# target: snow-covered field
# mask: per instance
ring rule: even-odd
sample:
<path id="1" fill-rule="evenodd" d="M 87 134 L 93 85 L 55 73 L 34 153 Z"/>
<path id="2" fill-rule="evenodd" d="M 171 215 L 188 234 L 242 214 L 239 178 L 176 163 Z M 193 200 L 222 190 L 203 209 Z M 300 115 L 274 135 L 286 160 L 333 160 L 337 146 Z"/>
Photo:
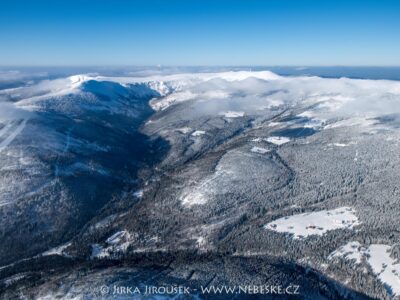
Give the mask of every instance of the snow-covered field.
<path id="1" fill-rule="evenodd" d="M 270 152 L 270 151 L 271 150 L 260 147 L 257 147 L 255 146 L 253 147 L 252 147 L 250 151 L 256 153 L 264 154 Z"/>
<path id="2" fill-rule="evenodd" d="M 363 256 L 363 252 L 364 254 L 366 250 L 358 241 L 352 241 L 342 246 L 338 249 L 331 253 L 328 257 L 330 260 L 336 257 L 343 257 L 348 260 L 354 261 L 355 263 L 360 264 L 362 260 Z"/>
<path id="3" fill-rule="evenodd" d="M 191 135 L 197 137 L 195 136 L 200 136 L 205 134 L 206 132 L 202 130 L 198 130 L 194 131 Z"/>
<path id="4" fill-rule="evenodd" d="M 51 249 L 42 253 L 43 256 L 54 255 L 64 255 L 64 251 L 73 243 L 69 242 L 68 243 L 61 245 L 57 247 Z"/>
<path id="5" fill-rule="evenodd" d="M 283 233 L 288 233 L 292 234 L 294 238 L 305 238 L 314 235 L 322 235 L 330 230 L 345 229 L 351 229 L 360 224 L 356 215 L 355 210 L 349 207 L 342 207 L 331 210 L 325 210 L 289 216 L 277 219 L 265 225 L 265 229 Z"/>
<path id="6" fill-rule="evenodd" d="M 355 241 L 342 246 L 327 257 L 331 260 L 338 257 L 342 257 L 347 260 L 352 260 L 357 264 L 361 264 L 363 260 L 367 263 L 374 273 L 384 285 L 390 294 L 394 296 L 400 296 L 400 262 L 391 256 L 391 246 L 382 244 L 372 244 L 368 246 L 362 246 L 359 242 Z"/>
<path id="7" fill-rule="evenodd" d="M 391 247 L 387 245 L 374 244 L 369 246 L 366 252 L 368 256 L 367 260 L 373 271 L 384 284 L 390 288 L 390 294 L 400 296 L 400 263 L 395 259 L 390 256 L 390 251 Z"/>
<path id="8" fill-rule="evenodd" d="M 218 113 L 221 115 L 226 117 L 227 118 L 235 118 L 242 117 L 246 114 L 242 111 L 226 111 L 228 112 L 224 112 Z"/>
<path id="9" fill-rule="evenodd" d="M 289 142 L 290 140 L 290 139 L 286 137 L 272 136 L 274 137 L 270 137 L 266 139 L 268 142 L 278 145 L 282 145 Z"/>

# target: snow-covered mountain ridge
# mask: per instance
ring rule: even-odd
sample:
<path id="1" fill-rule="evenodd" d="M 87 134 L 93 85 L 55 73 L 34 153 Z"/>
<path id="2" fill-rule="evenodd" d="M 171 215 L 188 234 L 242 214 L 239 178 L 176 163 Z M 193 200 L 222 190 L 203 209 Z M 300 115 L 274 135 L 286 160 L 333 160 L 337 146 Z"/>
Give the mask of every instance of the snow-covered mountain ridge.
<path id="1" fill-rule="evenodd" d="M 393 287 L 399 281 L 396 258 L 399 236 L 398 182 L 400 159 L 397 154 L 400 135 L 400 81 L 298 76 L 294 77 L 279 76 L 268 71 L 242 72 L 194 73 L 137 77 L 109 77 L 96 74 L 84 74 L 40 81 L 10 89 L 0 90 L 0 210 L 3 217 L 0 227 L 0 266 L 0 290 L 11 297 L 22 291 L 33 298 L 58 296 L 68 298 L 83 295 L 92 297 L 88 282 L 113 282 L 132 272 L 139 284 L 156 277 L 146 262 L 166 272 L 159 272 L 159 281 L 182 280 L 194 286 L 204 282 L 239 284 L 244 278 L 274 282 L 273 274 L 288 282 L 294 282 L 306 287 L 305 296 L 321 293 L 327 298 L 336 299 L 349 294 L 359 299 L 394 297 L 399 292 Z M 79 272 L 77 265 L 91 270 L 79 281 L 70 280 Z M 32 269 L 29 264 L 38 261 L 52 268 Z M 169 265 L 163 265 L 166 256 L 171 257 Z M 36 282 L 37 275 L 50 280 Z M 390 262 L 386 268 L 377 264 Z"/>

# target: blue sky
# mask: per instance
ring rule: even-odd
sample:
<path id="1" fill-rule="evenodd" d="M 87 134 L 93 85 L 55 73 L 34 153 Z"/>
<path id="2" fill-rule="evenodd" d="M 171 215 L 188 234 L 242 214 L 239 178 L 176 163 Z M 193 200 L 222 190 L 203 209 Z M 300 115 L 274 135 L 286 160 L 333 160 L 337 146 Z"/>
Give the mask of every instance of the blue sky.
<path id="1" fill-rule="evenodd" d="M 59 0 L 0 0 L 0 65 L 37 66 L 59 65 L 80 66 L 134 65 L 210 65 L 233 65 L 237 66 L 252 65 L 351 65 L 395 65 L 400 66 L 400 1 L 390 0 L 371 1 L 311 0 L 249 0 L 245 1 L 225 0 L 180 0 L 148 1 L 100 0 L 63 1 Z"/>

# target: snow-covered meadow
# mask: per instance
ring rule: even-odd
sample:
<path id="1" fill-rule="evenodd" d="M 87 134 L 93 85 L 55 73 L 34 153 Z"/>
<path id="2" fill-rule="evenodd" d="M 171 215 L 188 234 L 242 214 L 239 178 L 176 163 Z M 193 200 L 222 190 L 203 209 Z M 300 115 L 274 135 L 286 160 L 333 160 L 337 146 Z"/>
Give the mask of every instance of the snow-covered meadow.
<path id="1" fill-rule="evenodd" d="M 292 234 L 294 238 L 305 238 L 314 235 L 322 235 L 331 230 L 344 229 L 352 229 L 360 224 L 356 215 L 355 210 L 349 207 L 341 207 L 334 209 L 298 214 L 280 218 L 265 225 L 265 229 L 283 233 L 288 233 Z"/>

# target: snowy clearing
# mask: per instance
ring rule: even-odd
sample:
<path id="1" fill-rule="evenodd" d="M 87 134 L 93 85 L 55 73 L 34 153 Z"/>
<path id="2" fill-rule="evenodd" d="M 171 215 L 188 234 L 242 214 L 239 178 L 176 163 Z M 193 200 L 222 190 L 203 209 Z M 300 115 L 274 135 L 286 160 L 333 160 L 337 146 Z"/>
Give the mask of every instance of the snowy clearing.
<path id="1" fill-rule="evenodd" d="M 369 246 L 366 252 L 369 256 L 367 260 L 373 271 L 378 277 L 385 285 L 387 287 L 391 287 L 388 290 L 390 294 L 395 295 L 400 295 L 400 263 L 396 263 L 396 260 L 390 257 L 390 249 L 391 247 L 387 245 L 374 244 Z"/>
<path id="2" fill-rule="evenodd" d="M 108 238 L 106 241 L 108 244 L 118 244 L 121 240 L 121 238 L 128 232 L 124 231 L 121 231 L 117 232 Z"/>
<path id="3" fill-rule="evenodd" d="M 242 111 L 228 111 L 226 112 L 222 112 L 218 114 L 224 116 L 227 118 L 235 118 L 242 117 L 246 114 Z"/>
<path id="4" fill-rule="evenodd" d="M 292 233 L 294 238 L 298 238 L 307 237 L 313 235 L 322 235 L 331 230 L 342 229 L 351 229 L 360 224 L 354 210 L 349 207 L 341 207 L 331 210 L 324 210 L 316 212 L 305 213 L 284 217 L 276 220 L 265 225 L 266 229 L 282 233 Z"/>
<path id="5" fill-rule="evenodd" d="M 42 256 L 55 255 L 65 256 L 64 254 L 64 250 L 68 248 L 68 247 L 72 245 L 72 243 L 70 242 L 67 243 L 62 245 L 51 249 L 46 251 L 42 253 Z"/>
<path id="6" fill-rule="evenodd" d="M 281 145 L 286 143 L 290 141 L 290 139 L 286 137 L 275 136 L 271 137 L 270 137 L 265 140 L 271 143 L 278 145 Z"/>
<path id="7" fill-rule="evenodd" d="M 391 295 L 396 296 L 400 296 L 400 263 L 390 256 L 391 252 L 391 246 L 380 244 L 373 244 L 368 247 L 364 247 L 358 242 L 350 242 L 343 246 L 342 246 L 337 250 L 331 253 L 328 257 L 329 261 L 337 257 L 342 257 L 348 260 L 353 260 L 358 264 L 365 260 L 371 268 L 373 272 L 379 279 Z"/>
<path id="8" fill-rule="evenodd" d="M 264 154 L 270 152 L 270 150 L 260 147 L 253 146 L 255 147 L 252 147 L 250 151 L 256 153 Z"/>
<path id="9" fill-rule="evenodd" d="M 142 198 L 144 193 L 144 190 L 142 189 L 135 191 L 133 194 L 134 197 L 137 198 Z"/>
<path id="10" fill-rule="evenodd" d="M 356 145 L 358 143 L 354 142 L 350 142 L 348 143 L 329 143 L 328 146 L 341 147 L 347 147 L 352 145 Z"/>
<path id="11" fill-rule="evenodd" d="M 183 205 L 187 207 L 190 207 L 194 205 L 202 205 L 206 203 L 208 199 L 207 198 L 205 194 L 201 191 L 203 186 L 206 186 L 210 184 L 210 180 L 207 180 L 201 184 L 200 188 L 197 189 L 184 195 L 181 200 Z"/>
<path id="12" fill-rule="evenodd" d="M 192 130 L 192 128 L 188 127 L 184 127 L 176 129 L 176 131 L 181 132 L 179 133 L 185 134 L 190 133 Z"/>
<path id="13" fill-rule="evenodd" d="M 352 241 L 354 242 L 349 242 L 333 252 L 328 256 L 328 259 L 331 260 L 337 257 L 343 257 L 347 259 L 348 260 L 354 260 L 357 264 L 361 263 L 363 255 L 362 254 L 362 248 L 361 250 L 362 245 L 358 242 L 356 241 Z M 364 250 L 365 252 L 365 247 Z"/>
<path id="14" fill-rule="evenodd" d="M 345 147 L 349 146 L 349 144 L 339 143 L 334 143 L 332 144 L 328 144 L 331 146 L 332 145 L 338 147 Z"/>
<path id="15" fill-rule="evenodd" d="M 200 130 L 196 130 L 196 131 L 191 134 L 191 135 L 195 137 L 200 136 L 205 134 L 207 132 Z"/>
<path id="16" fill-rule="evenodd" d="M 250 141 L 255 142 L 259 142 L 266 141 L 266 139 L 262 138 L 255 138 Z"/>

